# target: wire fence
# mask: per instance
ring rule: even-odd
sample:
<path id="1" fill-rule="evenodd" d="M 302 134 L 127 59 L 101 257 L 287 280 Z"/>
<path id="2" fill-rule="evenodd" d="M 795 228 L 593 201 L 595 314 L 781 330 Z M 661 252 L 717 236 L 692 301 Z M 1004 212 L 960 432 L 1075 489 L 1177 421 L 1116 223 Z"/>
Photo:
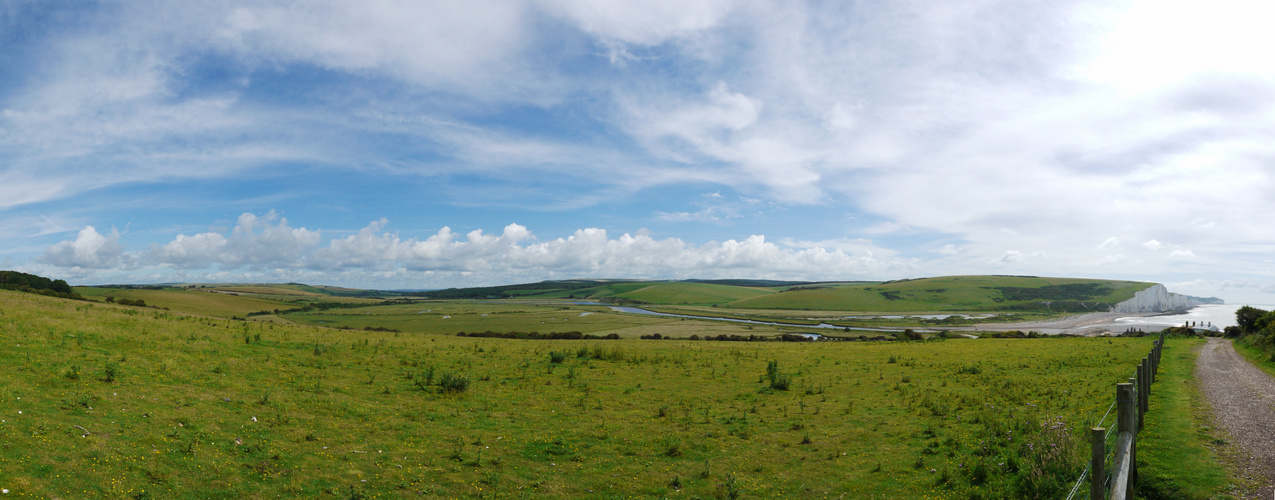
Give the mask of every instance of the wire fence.
<path id="1" fill-rule="evenodd" d="M 1104 498 L 1110 493 L 1112 499 L 1123 499 L 1136 480 L 1136 434 L 1142 427 L 1149 400 L 1150 388 L 1157 372 L 1165 337 L 1162 333 L 1150 352 L 1133 372 L 1128 382 L 1117 383 L 1117 395 L 1101 417 L 1096 419 L 1091 430 L 1092 449 L 1091 458 L 1069 491 L 1067 500 L 1084 498 L 1081 494 L 1088 478 L 1090 486 L 1088 497 L 1092 500 Z M 1121 434 L 1128 434 L 1127 444 L 1122 445 Z M 1124 470 L 1120 464 L 1128 464 L 1129 470 Z M 1121 461 L 1125 454 L 1131 455 L 1126 459 Z"/>

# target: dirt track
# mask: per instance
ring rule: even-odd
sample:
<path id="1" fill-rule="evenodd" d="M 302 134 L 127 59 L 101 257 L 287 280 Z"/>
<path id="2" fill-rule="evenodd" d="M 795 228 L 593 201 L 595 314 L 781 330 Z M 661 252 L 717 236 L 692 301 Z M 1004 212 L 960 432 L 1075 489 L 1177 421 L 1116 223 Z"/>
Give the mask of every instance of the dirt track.
<path id="1" fill-rule="evenodd" d="M 1196 374 L 1202 391 L 1212 406 L 1216 422 L 1229 433 L 1231 442 L 1241 448 L 1245 459 L 1238 472 L 1243 478 L 1255 480 L 1261 489 L 1248 498 L 1271 499 L 1275 493 L 1275 379 L 1249 363 L 1234 350 L 1230 340 L 1212 338 L 1203 348 L 1197 361 Z"/>

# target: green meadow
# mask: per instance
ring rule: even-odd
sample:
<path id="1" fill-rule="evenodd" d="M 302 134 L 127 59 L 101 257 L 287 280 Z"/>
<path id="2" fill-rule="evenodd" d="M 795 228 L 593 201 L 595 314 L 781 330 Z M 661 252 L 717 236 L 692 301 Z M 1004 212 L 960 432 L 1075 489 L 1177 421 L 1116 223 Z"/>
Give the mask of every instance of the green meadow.
<path id="1" fill-rule="evenodd" d="M 1085 464 L 1084 430 L 1109 406 L 1115 384 L 1150 350 L 1150 338 L 965 339 L 916 342 L 716 342 L 677 340 L 527 340 L 457 337 L 452 331 L 657 331 L 676 338 L 713 328 L 744 329 L 742 325 L 610 314 L 600 306 L 551 306 L 518 302 L 436 301 L 291 313 L 286 320 L 309 325 L 247 321 L 0 291 L 0 485 L 16 498 L 156 498 L 379 497 L 424 496 L 462 498 L 1059 498 Z M 390 327 L 401 331 L 366 331 L 363 327 Z"/>

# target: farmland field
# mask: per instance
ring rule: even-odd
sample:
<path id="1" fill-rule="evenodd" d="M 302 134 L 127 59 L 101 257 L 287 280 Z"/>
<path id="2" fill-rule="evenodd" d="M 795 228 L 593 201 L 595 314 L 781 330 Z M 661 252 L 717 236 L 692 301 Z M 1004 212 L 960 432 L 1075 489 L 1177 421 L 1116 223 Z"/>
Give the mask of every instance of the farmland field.
<path id="1" fill-rule="evenodd" d="M 0 290 L 0 420 L 0 484 L 17 497 L 265 498 L 279 496 L 387 497 L 414 494 L 449 497 L 780 497 L 908 498 L 1055 497 L 1080 472 L 1086 448 L 1076 437 L 1110 402 L 1113 383 L 1122 380 L 1150 347 L 1150 338 L 985 339 L 918 342 L 718 342 L 671 340 L 521 340 L 338 329 L 224 320 L 157 310 L 72 301 Z M 381 307 L 448 310 L 478 331 L 486 318 L 498 317 L 524 332 L 552 318 L 584 332 L 588 321 L 611 321 L 603 313 L 571 316 L 521 305 L 438 302 Z M 700 328 L 703 322 L 653 318 L 648 328 Z"/>

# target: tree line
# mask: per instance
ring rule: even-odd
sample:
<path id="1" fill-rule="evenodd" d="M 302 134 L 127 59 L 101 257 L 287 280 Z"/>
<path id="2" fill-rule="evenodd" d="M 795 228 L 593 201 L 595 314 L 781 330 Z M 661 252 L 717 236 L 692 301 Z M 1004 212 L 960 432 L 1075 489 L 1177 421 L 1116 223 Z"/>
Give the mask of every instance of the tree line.
<path id="1" fill-rule="evenodd" d="M 66 281 L 59 279 L 52 279 L 36 275 L 14 271 L 0 271 L 0 289 L 6 289 L 70 299 L 85 300 L 82 296 L 75 292 Z"/>
<path id="2" fill-rule="evenodd" d="M 1257 348 L 1267 353 L 1271 360 L 1275 362 L 1275 311 L 1269 311 L 1249 306 L 1243 306 L 1236 311 L 1236 326 L 1227 327 L 1224 331 L 1226 338 L 1236 338 L 1239 343 Z"/>

